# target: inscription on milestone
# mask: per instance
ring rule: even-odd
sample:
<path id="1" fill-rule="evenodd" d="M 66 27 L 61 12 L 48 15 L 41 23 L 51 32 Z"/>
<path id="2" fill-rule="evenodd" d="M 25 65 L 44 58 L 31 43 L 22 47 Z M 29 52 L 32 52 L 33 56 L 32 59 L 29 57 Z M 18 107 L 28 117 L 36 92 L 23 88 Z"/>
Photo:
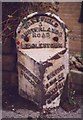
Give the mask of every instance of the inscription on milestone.
<path id="1" fill-rule="evenodd" d="M 61 23 L 57 21 L 54 17 L 52 17 L 45 15 L 40 15 L 36 16 L 36 15 L 31 18 L 29 19 L 23 19 L 21 23 L 22 24 L 18 31 L 18 37 L 19 35 L 18 41 L 19 39 L 21 48 L 25 49 L 36 48 L 60 48 L 64 47 L 65 35 L 64 29 Z"/>

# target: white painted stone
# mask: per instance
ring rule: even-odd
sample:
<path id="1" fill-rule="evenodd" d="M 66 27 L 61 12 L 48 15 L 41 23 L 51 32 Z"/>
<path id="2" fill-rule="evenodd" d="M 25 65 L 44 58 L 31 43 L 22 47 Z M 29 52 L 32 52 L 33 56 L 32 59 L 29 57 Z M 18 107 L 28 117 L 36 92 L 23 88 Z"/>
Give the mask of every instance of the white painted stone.
<path id="1" fill-rule="evenodd" d="M 67 28 L 62 28 L 65 27 L 65 24 L 57 15 L 49 13 L 41 14 L 40 14 L 36 12 L 32 14 L 31 14 L 24 18 L 25 22 L 25 25 L 21 22 L 18 27 L 17 29 L 17 33 L 16 42 L 21 44 L 17 44 L 18 54 L 18 68 L 19 88 L 19 94 L 23 97 L 31 100 L 37 104 L 41 107 L 43 106 L 43 108 L 51 108 L 59 106 L 60 100 L 60 96 L 61 96 L 65 81 L 66 81 L 67 75 L 69 72 L 69 47 L 68 40 L 69 42 L 67 35 L 68 35 L 68 31 Z M 19 29 L 21 31 L 18 33 Z M 39 15 L 39 17 L 36 16 Z M 66 40 L 65 38 L 66 36 Z"/>

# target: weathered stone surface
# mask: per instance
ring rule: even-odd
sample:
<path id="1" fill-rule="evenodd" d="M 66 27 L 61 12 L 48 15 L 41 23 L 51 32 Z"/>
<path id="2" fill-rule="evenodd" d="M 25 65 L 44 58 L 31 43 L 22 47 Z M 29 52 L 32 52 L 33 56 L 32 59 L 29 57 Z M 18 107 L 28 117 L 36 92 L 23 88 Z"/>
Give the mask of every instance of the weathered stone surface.
<path id="1" fill-rule="evenodd" d="M 2 70 L 9 71 L 13 71 L 15 69 L 16 65 L 16 56 L 14 55 L 3 55 L 2 58 Z"/>

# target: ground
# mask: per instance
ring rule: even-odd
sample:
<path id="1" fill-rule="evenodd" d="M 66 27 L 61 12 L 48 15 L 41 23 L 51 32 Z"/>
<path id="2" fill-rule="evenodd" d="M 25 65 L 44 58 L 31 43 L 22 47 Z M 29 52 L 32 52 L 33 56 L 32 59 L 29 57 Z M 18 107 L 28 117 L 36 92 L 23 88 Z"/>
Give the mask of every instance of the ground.
<path id="1" fill-rule="evenodd" d="M 36 118 L 40 117 L 40 112 L 39 112 L 40 110 L 38 108 L 33 102 L 26 100 L 18 95 L 17 92 L 18 91 L 14 91 L 8 88 L 8 89 L 3 90 L 3 110 L 2 114 L 3 118 L 27 118 L 29 117 Z M 68 111 L 68 112 L 64 110 L 61 106 L 56 108 L 56 109 L 51 110 L 50 113 L 48 113 L 44 115 L 43 116 L 43 117 L 52 118 L 81 118 L 81 101 L 80 96 L 76 96 L 76 99 L 79 104 L 79 107 L 76 108 L 71 110 L 72 111 Z M 63 102 L 66 103 L 66 100 Z"/>

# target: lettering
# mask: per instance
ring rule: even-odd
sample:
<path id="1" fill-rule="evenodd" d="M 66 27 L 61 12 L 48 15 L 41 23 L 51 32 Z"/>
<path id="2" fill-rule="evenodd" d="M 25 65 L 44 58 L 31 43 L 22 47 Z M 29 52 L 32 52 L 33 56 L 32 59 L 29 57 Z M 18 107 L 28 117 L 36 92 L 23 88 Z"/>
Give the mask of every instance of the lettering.
<path id="1" fill-rule="evenodd" d="M 46 100 L 47 98 L 51 98 L 49 97 L 58 91 L 58 87 L 56 85 L 52 90 L 48 92 L 45 96 Z"/>
<path id="2" fill-rule="evenodd" d="M 49 104 L 56 99 L 59 95 L 58 91 L 57 93 L 53 94 L 52 95 L 48 100 L 47 98 L 47 103 Z"/>
<path id="3" fill-rule="evenodd" d="M 56 83 L 55 87 L 50 91 L 46 94 L 45 98 L 47 99 L 51 97 L 53 94 L 57 93 L 58 89 L 61 93 L 61 91 L 64 85 L 64 82 L 59 82 L 61 83 Z"/>
<path id="4" fill-rule="evenodd" d="M 37 48 L 62 48 L 62 44 L 58 43 L 52 43 L 54 44 L 46 43 L 42 43 L 36 44 L 32 43 L 34 44 L 26 43 L 23 42 L 21 45 L 22 49 L 26 49 Z"/>
<path id="5" fill-rule="evenodd" d="M 26 30 L 28 28 L 35 23 L 37 23 L 39 21 L 35 18 L 28 20 L 26 19 L 22 20 L 23 25 Z"/>
<path id="6" fill-rule="evenodd" d="M 64 78 L 64 74 L 62 73 L 61 72 L 58 76 L 58 78 L 55 78 L 48 83 L 46 85 L 46 89 L 47 89 L 52 86 L 52 85 L 56 83 L 56 87 L 57 86 L 57 82 L 59 82 L 63 80 Z"/>
<path id="7" fill-rule="evenodd" d="M 62 81 L 60 84 L 59 82 L 58 89 L 61 89 L 64 85 L 64 83 Z"/>
<path id="8" fill-rule="evenodd" d="M 57 91 L 57 93 L 51 96 L 51 100 L 55 100 L 57 96 L 58 98 L 59 94 Z"/>
<path id="9" fill-rule="evenodd" d="M 56 20 L 49 17 L 41 16 L 39 17 L 39 21 L 45 22 L 50 24 L 54 26 L 54 27 L 58 27 L 58 23 L 55 21 Z"/>
<path id="10" fill-rule="evenodd" d="M 22 49 L 40 48 L 62 48 L 64 44 L 63 42 L 59 42 L 64 40 L 63 36 L 64 34 L 63 35 L 64 31 L 63 28 L 60 27 L 62 27 L 58 21 L 53 18 L 49 17 L 51 16 L 40 15 L 38 16 L 34 16 L 29 18 L 31 19 L 27 19 L 27 18 L 23 20 L 22 21 L 22 25 L 21 29 L 25 29 L 23 28 L 27 29 L 22 31 L 24 32 L 21 34 L 21 38 L 24 39 L 21 43 L 22 43 L 21 45 Z M 30 39 L 27 42 L 25 41 L 26 36 Z M 57 40 L 55 40 L 52 38 L 57 38 Z M 46 44 L 45 42 L 46 39 Z M 33 43 L 32 41 L 33 39 Z M 35 43 L 34 41 L 35 39 Z"/>
<path id="11" fill-rule="evenodd" d="M 49 17 L 43 16 L 36 17 L 38 16 L 34 17 L 28 20 L 26 19 L 22 20 L 23 25 L 25 29 L 29 28 L 30 26 L 36 23 L 37 23 L 37 22 L 42 24 L 42 22 L 50 23 L 48 24 L 55 26 L 53 27 L 58 27 L 58 23 L 55 21 L 56 20 Z"/>
<path id="12" fill-rule="evenodd" d="M 21 70 L 21 74 L 31 83 L 34 87 L 36 87 L 36 83 L 25 73 L 22 71 Z"/>
<path id="13" fill-rule="evenodd" d="M 34 75 L 25 67 L 20 63 L 18 62 L 19 67 L 21 67 L 22 71 L 23 69 L 25 73 L 29 75 L 30 78 L 34 80 L 37 84 L 41 81 Z"/>
<path id="14" fill-rule="evenodd" d="M 35 33 L 35 31 L 32 35 L 33 38 L 50 38 L 50 33 Z"/>
<path id="15" fill-rule="evenodd" d="M 60 82 L 62 83 L 57 83 L 55 87 L 45 95 L 46 100 L 47 99 L 50 98 L 51 101 L 54 100 L 56 97 L 55 97 L 59 89 L 60 93 L 60 95 L 63 89 L 64 83 L 65 82 Z M 54 99 L 53 99 L 53 98 L 54 98 Z"/>
<path id="16" fill-rule="evenodd" d="M 58 75 L 58 81 L 60 81 L 64 79 L 64 73 L 62 73 Z"/>
<path id="17" fill-rule="evenodd" d="M 56 75 L 61 71 L 66 68 L 64 66 L 63 64 L 62 66 L 61 66 L 55 70 L 50 73 L 47 77 L 48 81 L 50 79 Z"/>
<path id="18" fill-rule="evenodd" d="M 43 35 L 47 36 L 45 34 L 47 34 L 54 33 L 54 34 L 60 36 L 58 37 L 62 37 L 62 32 L 61 32 L 57 29 L 53 28 L 49 28 L 48 26 L 48 28 L 42 27 L 37 27 L 29 29 L 23 34 L 26 35 L 32 34 L 32 36 L 33 38 L 35 33 L 38 34 L 42 34 L 42 36 L 45 36 Z M 34 37 L 39 37 L 37 35 Z M 43 32 L 44 33 L 42 33 L 42 32 Z M 49 33 L 49 32 L 50 32 L 51 33 Z"/>
<path id="19" fill-rule="evenodd" d="M 46 84 L 46 87 L 47 89 L 54 84 L 57 80 L 56 78 L 50 81 L 50 82 Z"/>

